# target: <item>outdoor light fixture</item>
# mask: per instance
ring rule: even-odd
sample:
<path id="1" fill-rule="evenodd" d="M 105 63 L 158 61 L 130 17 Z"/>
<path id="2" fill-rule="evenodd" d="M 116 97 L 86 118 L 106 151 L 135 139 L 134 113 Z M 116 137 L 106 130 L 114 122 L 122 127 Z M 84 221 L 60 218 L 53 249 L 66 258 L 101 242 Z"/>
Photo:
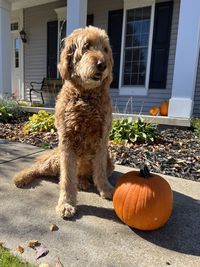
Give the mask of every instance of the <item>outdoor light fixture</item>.
<path id="1" fill-rule="evenodd" d="M 26 35 L 25 31 L 23 29 L 19 32 L 20 34 L 20 36 L 23 43 L 26 43 L 27 42 Z"/>

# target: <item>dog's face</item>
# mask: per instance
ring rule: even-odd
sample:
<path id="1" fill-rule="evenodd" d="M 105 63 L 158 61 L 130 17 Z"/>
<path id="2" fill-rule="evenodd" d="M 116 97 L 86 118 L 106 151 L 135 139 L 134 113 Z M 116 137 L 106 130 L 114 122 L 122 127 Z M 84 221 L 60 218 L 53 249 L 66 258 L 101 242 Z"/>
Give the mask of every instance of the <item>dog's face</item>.
<path id="1" fill-rule="evenodd" d="M 85 88 L 95 88 L 101 85 L 104 80 L 107 80 L 109 84 L 112 80 L 112 69 L 113 63 L 112 52 L 110 46 L 108 37 L 105 31 L 94 27 L 90 26 L 82 29 L 75 30 L 72 34 L 65 38 L 65 45 L 61 53 L 60 60 L 58 66 L 61 76 L 64 80 L 70 80 L 75 82 L 79 84 Z"/>

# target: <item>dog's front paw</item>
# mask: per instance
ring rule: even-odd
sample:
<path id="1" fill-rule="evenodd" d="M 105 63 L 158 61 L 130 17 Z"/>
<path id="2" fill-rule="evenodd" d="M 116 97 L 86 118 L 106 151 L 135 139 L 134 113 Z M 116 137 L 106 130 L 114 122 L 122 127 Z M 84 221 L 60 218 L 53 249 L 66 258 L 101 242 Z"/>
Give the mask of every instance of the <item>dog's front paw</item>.
<path id="1" fill-rule="evenodd" d="M 21 188 L 28 184 L 27 180 L 21 176 L 17 175 L 16 174 L 13 178 L 13 180 L 12 180 L 15 185 L 19 188 Z"/>
<path id="2" fill-rule="evenodd" d="M 64 204 L 58 204 L 56 208 L 56 210 L 60 217 L 64 218 L 68 218 L 73 217 L 76 211 L 76 207 L 73 206 L 67 203 L 62 203 Z"/>
<path id="3" fill-rule="evenodd" d="M 114 191 L 114 188 L 111 186 L 110 186 L 105 189 L 100 191 L 100 193 L 101 197 L 105 199 L 112 200 Z"/>

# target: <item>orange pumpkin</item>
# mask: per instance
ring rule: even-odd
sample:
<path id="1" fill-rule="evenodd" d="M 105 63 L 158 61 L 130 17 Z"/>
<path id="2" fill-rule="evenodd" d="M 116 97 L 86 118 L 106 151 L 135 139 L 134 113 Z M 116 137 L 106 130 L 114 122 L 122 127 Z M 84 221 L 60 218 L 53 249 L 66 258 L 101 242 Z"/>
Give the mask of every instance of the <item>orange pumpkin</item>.
<path id="1" fill-rule="evenodd" d="M 118 217 L 126 224 L 134 228 L 141 230 L 154 230 L 162 226 L 166 223 L 170 216 L 172 212 L 173 204 L 173 194 L 169 184 L 165 179 L 160 176 L 156 174 L 150 174 L 146 166 L 139 171 L 132 171 L 125 174 L 119 179 L 116 185 L 114 194 L 113 199 L 113 203 L 115 211 Z"/>
<path id="2" fill-rule="evenodd" d="M 160 111 L 159 107 L 155 106 L 152 106 L 149 111 L 149 114 L 152 116 L 157 116 L 158 115 Z"/>
<path id="3" fill-rule="evenodd" d="M 169 101 L 165 100 L 166 101 L 162 101 L 160 104 L 160 115 L 163 116 L 167 116 L 168 114 Z"/>

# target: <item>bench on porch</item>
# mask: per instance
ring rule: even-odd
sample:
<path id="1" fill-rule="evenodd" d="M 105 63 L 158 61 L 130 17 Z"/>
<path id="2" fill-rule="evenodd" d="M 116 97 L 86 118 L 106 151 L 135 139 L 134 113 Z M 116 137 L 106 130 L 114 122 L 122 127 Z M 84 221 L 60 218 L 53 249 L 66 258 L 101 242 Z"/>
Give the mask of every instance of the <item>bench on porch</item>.
<path id="1" fill-rule="evenodd" d="M 42 104 L 44 104 L 44 97 L 43 93 L 51 93 L 55 95 L 53 96 L 56 96 L 60 90 L 62 86 L 63 82 L 61 79 L 54 79 L 42 78 L 44 79 L 40 82 L 36 82 L 34 81 L 30 82 L 30 86 L 29 91 L 30 102 L 32 102 L 32 93 L 34 92 L 38 94 L 40 94 L 41 100 L 42 100 Z"/>

